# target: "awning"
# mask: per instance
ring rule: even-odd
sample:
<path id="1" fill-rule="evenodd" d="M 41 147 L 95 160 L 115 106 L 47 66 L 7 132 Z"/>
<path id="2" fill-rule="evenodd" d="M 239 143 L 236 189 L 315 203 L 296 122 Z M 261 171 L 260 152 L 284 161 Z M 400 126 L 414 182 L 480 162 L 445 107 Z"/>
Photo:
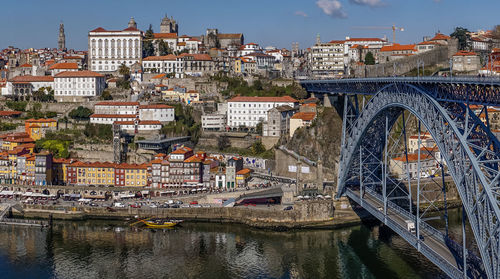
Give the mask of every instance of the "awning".
<path id="1" fill-rule="evenodd" d="M 142 191 L 140 192 L 144 195 L 149 195 L 149 191 L 145 190 L 147 191 Z"/>
<path id="2" fill-rule="evenodd" d="M 0 191 L 0 195 L 12 195 L 15 193 L 12 191 Z"/>

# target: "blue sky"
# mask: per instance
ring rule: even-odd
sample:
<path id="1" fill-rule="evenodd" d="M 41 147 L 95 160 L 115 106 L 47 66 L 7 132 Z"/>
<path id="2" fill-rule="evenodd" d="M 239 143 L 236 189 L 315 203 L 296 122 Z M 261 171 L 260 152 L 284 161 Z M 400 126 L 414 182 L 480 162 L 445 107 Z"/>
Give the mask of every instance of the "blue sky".
<path id="1" fill-rule="evenodd" d="M 5 1 L 1 4 L 0 29 L 0 49 L 12 45 L 22 48 L 35 47 L 56 47 L 59 24 L 62 20 L 65 25 L 67 47 L 82 50 L 87 50 L 87 32 L 99 26 L 108 29 L 124 29 L 131 16 L 135 18 L 139 29 L 146 30 L 151 22 L 155 31 L 158 32 L 161 19 L 167 13 L 178 21 L 180 34 L 200 35 L 205 33 L 206 28 L 218 28 L 221 33 L 244 33 L 246 42 L 255 42 L 265 46 L 271 45 L 290 48 L 292 42 L 299 42 L 301 49 L 313 45 L 318 32 L 323 42 L 347 37 L 392 37 L 392 30 L 366 30 L 353 28 L 361 26 L 385 26 L 389 27 L 393 24 L 404 27 L 405 31 L 397 34 L 397 41 L 403 43 L 412 43 L 421 41 L 423 36 L 432 35 L 439 30 L 446 34 L 450 34 L 455 26 L 464 26 L 470 30 L 487 29 L 499 23 L 500 0 L 335 0 L 187 0 L 86 0 L 82 1 L 66 0 L 25 0 L 21 1 Z"/>

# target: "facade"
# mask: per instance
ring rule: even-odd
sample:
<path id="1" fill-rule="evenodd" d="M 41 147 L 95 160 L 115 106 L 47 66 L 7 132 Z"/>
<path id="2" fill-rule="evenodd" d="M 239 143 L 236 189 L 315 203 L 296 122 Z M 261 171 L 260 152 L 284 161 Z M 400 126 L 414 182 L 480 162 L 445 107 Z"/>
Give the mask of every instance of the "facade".
<path id="1" fill-rule="evenodd" d="M 480 70 L 481 68 L 481 63 L 480 58 L 478 54 L 474 52 L 463 51 L 459 51 L 453 55 L 453 62 L 452 67 L 454 72 L 476 72 Z"/>
<path id="2" fill-rule="evenodd" d="M 311 71 L 314 77 L 332 77 L 339 76 L 343 75 L 345 70 L 344 63 L 344 41 L 331 41 L 327 43 L 318 42 L 313 46 L 311 47 L 310 58 L 309 63 Z"/>
<path id="3" fill-rule="evenodd" d="M 105 29 L 100 27 L 89 32 L 88 35 L 88 43 L 89 69 L 93 71 L 104 72 L 113 72 L 119 69 L 119 66 L 123 64 L 129 67 L 136 63 L 141 63 L 142 53 L 142 32 L 135 27 L 129 25 L 129 27 L 123 30 L 114 31 Z"/>
<path id="4" fill-rule="evenodd" d="M 51 65 L 49 68 L 50 72 L 51 70 L 51 75 L 54 76 L 62 72 L 69 71 L 77 71 L 79 70 L 79 66 L 77 63 L 71 62 L 59 62 L 61 63 L 56 63 Z"/>
<path id="5" fill-rule="evenodd" d="M 175 120 L 175 112 L 172 106 L 161 104 L 154 104 L 142 105 L 138 102 L 99 102 L 94 106 L 95 114 L 90 116 L 90 122 L 97 124 L 112 124 L 116 121 L 129 122 L 139 121 L 145 123 L 144 121 L 157 121 L 160 123 L 170 122 Z M 149 125 L 148 123 L 143 125 Z"/>
<path id="6" fill-rule="evenodd" d="M 115 121 L 113 124 L 119 125 L 121 130 L 126 131 L 156 131 L 161 130 L 162 126 L 161 122 L 159 121 L 154 121 L 150 120 L 140 121 L 137 120 L 133 121 Z"/>
<path id="7" fill-rule="evenodd" d="M 168 184 L 175 187 L 181 187 L 184 183 L 184 161 L 190 157 L 194 155 L 193 150 L 187 147 L 182 147 L 172 152 L 171 152 L 168 158 L 169 166 L 169 180 Z"/>
<path id="8" fill-rule="evenodd" d="M 262 135 L 266 137 L 280 137 L 283 135 L 287 135 L 290 128 L 290 119 L 296 111 L 296 109 L 292 107 L 285 105 L 286 106 L 281 106 L 273 108 L 268 111 L 267 121 L 264 122 L 263 127 Z"/>
<path id="9" fill-rule="evenodd" d="M 408 164 L 406 156 L 394 158 L 390 160 L 390 171 L 392 175 L 399 179 L 405 179 L 409 173 L 410 178 L 415 178 L 419 176 L 418 171 L 418 154 L 408 154 Z M 420 175 L 424 177 L 435 173 L 437 169 L 435 160 L 433 159 L 431 155 L 425 154 L 420 154 L 420 164 L 421 162 L 420 171 Z"/>
<path id="10" fill-rule="evenodd" d="M 124 122 L 129 121 L 133 122 L 138 119 L 136 114 L 125 115 L 127 114 L 92 114 L 90 117 L 90 123 L 97 124 L 106 124 L 110 125 L 117 121 L 121 122 L 126 121 Z"/>
<path id="11" fill-rule="evenodd" d="M 58 49 L 60 50 L 64 50 L 66 49 L 65 40 L 64 24 L 62 23 L 61 22 L 59 30 L 58 43 Z"/>
<path id="12" fill-rule="evenodd" d="M 95 72 L 89 71 L 79 71 L 73 72 L 67 71 L 57 74 L 54 78 L 54 98 L 60 102 L 76 102 L 90 99 L 101 95 L 104 90 L 106 85 L 105 80 L 105 76 Z"/>
<path id="13" fill-rule="evenodd" d="M 35 185 L 43 186 L 47 185 L 51 185 L 53 180 L 52 177 L 52 154 L 51 154 L 47 152 L 40 152 L 42 153 L 35 154 L 35 175 L 34 179 Z"/>
<path id="14" fill-rule="evenodd" d="M 25 131 L 31 139 L 35 140 L 35 141 L 45 137 L 45 134 L 49 131 L 55 131 L 57 128 L 57 121 L 53 119 L 27 119 L 29 120 L 25 120 Z"/>
<path id="15" fill-rule="evenodd" d="M 32 76 L 29 75 L 25 76 L 18 76 L 11 79 L 7 81 L 6 86 L 6 90 L 2 90 L 2 96 L 20 100 L 28 100 L 32 97 L 32 93 L 38 90 L 43 87 L 47 88 L 48 87 L 54 88 L 54 77 L 50 76 Z"/>
<path id="16" fill-rule="evenodd" d="M 227 124 L 230 128 L 247 127 L 256 127 L 258 123 L 267 121 L 268 111 L 273 108 L 285 105 L 292 107 L 295 107 L 298 103 L 298 101 L 288 96 L 280 97 L 243 97 L 239 96 L 228 100 L 227 120 Z"/>
<path id="17" fill-rule="evenodd" d="M 226 125 L 226 115 L 224 114 L 204 114 L 201 119 L 202 125 L 202 129 L 206 131 L 222 131 L 225 129 Z"/>
<path id="18" fill-rule="evenodd" d="M 393 45 L 387 46 L 382 47 L 380 51 L 380 62 L 383 63 L 390 62 L 395 60 L 413 55 L 417 53 L 417 49 L 415 44 L 406 45 L 394 44 Z"/>
<path id="19" fill-rule="evenodd" d="M 312 112 L 298 112 L 291 117 L 290 122 L 290 130 L 289 128 L 290 133 L 290 137 L 293 137 L 295 131 L 300 128 L 303 127 L 307 127 L 311 125 L 313 120 L 316 118 L 316 113 Z"/>
<path id="20" fill-rule="evenodd" d="M 175 121 L 175 112 L 174 107 L 168 105 L 160 104 L 152 104 L 148 105 L 139 105 L 139 119 L 142 121 L 158 121 L 163 123 Z"/>
<path id="21" fill-rule="evenodd" d="M 184 53 L 178 56 L 170 54 L 165 56 L 150 56 L 143 59 L 142 65 L 145 73 L 157 73 L 174 74 L 176 78 L 181 78 L 186 75 L 195 76 L 201 76 L 207 74 L 212 74 L 216 71 L 215 64 L 211 57 L 206 54 L 194 54 Z"/>
<path id="22" fill-rule="evenodd" d="M 226 188 L 229 189 L 234 189 L 239 186 L 238 185 L 236 179 L 237 173 L 241 170 L 243 169 L 243 158 L 239 157 L 234 157 L 227 160 L 225 177 L 226 183 Z"/>
<path id="23" fill-rule="evenodd" d="M 132 115 L 137 113 L 140 103 L 138 102 L 120 102 L 106 101 L 104 102 L 100 102 L 94 105 L 94 113 L 97 114 L 117 114 Z"/>

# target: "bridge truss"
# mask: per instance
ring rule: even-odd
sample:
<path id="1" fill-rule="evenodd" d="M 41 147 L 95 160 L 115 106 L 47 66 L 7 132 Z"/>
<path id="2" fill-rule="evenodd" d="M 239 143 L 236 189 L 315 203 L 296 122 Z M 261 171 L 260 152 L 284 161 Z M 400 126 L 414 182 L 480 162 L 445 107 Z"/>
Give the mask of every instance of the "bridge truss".
<path id="1" fill-rule="evenodd" d="M 490 130 L 487 105 L 500 105 L 500 80 L 490 79 L 381 78 L 326 81 L 305 81 L 301 84 L 310 92 L 339 96 L 336 102 L 343 102 L 343 129 L 341 155 L 339 166 L 337 197 L 345 194 L 391 228 L 452 278 L 500 278 L 500 169 L 500 143 Z M 448 229 L 447 198 L 447 174 L 455 186 L 463 205 L 462 228 L 462 241 L 451 238 Z M 408 143 L 408 125 L 411 121 L 415 130 L 418 144 L 416 155 L 416 173 L 410 174 Z M 401 171 L 406 172 L 405 179 L 397 180 L 391 172 L 394 156 L 402 159 Z M 424 131 L 432 136 L 439 151 L 431 154 L 421 143 Z M 436 223 L 429 211 L 442 208 L 440 218 L 444 223 L 444 232 L 429 225 Z M 421 170 L 430 156 L 436 164 L 434 173 L 423 179 Z M 477 245 L 466 245 L 471 241 L 466 239 L 467 221 Z M 407 221 L 415 222 L 415 232 L 408 230 Z M 471 109 L 471 105 L 479 105 L 480 109 Z M 484 124 L 481 117 L 486 119 Z"/>

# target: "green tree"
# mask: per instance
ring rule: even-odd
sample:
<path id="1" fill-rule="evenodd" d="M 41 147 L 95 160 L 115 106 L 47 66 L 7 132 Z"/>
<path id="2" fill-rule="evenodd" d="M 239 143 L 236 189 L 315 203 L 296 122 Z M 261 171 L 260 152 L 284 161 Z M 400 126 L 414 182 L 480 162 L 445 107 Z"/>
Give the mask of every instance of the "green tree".
<path id="1" fill-rule="evenodd" d="M 57 117 L 57 113 L 53 111 L 49 111 L 45 112 L 45 117 L 48 118 L 53 118 Z"/>
<path id="2" fill-rule="evenodd" d="M 363 62 L 367 65 L 374 65 L 375 63 L 375 58 L 372 53 L 373 52 L 367 52 L 366 56 L 365 57 L 365 62 Z"/>
<path id="3" fill-rule="evenodd" d="M 130 76 L 130 70 L 124 63 L 120 65 L 119 69 L 119 73 L 122 77 L 117 81 L 117 87 L 124 89 L 130 89 L 130 80 L 129 82 Z"/>
<path id="4" fill-rule="evenodd" d="M 260 122 L 256 125 L 256 130 L 257 134 L 262 135 L 263 128 L 263 124 L 262 121 Z"/>
<path id="5" fill-rule="evenodd" d="M 153 56 L 154 54 L 154 44 L 153 46 L 154 33 L 152 27 L 152 25 L 150 24 L 148 29 L 145 34 L 145 37 L 143 43 L 143 47 L 142 51 L 143 53 L 143 57 Z"/>
<path id="6" fill-rule="evenodd" d="M 465 28 L 461 27 L 456 27 L 454 31 L 450 36 L 457 39 L 458 41 L 458 46 L 459 50 L 465 50 L 469 49 L 469 45 L 468 44 L 470 41 L 470 37 L 469 30 Z"/>
<path id="7" fill-rule="evenodd" d="M 108 90 L 104 90 L 99 98 L 101 100 L 113 100 L 113 98 L 111 94 Z"/>
<path id="8" fill-rule="evenodd" d="M 223 135 L 218 136 L 217 141 L 217 146 L 219 151 L 222 151 L 230 146 L 230 141 L 227 135 L 223 134 Z"/>
<path id="9" fill-rule="evenodd" d="M 256 141 L 251 147 L 251 148 L 253 155 L 258 155 L 265 152 L 266 151 L 265 147 L 262 143 L 261 141 Z"/>
<path id="10" fill-rule="evenodd" d="M 167 43 L 163 40 L 159 40 L 158 45 L 159 55 L 162 56 L 166 55 L 171 53 L 171 52 Z"/>
<path id="11" fill-rule="evenodd" d="M 92 114 L 94 112 L 90 109 L 82 106 L 80 106 L 77 108 L 72 110 L 68 115 L 71 118 L 81 120 L 88 120 Z"/>
<path id="12" fill-rule="evenodd" d="M 6 102 L 6 106 L 11 109 L 17 111 L 22 111 L 22 112 L 26 111 L 26 109 L 28 102 L 24 101 L 10 101 L 10 100 Z"/>

